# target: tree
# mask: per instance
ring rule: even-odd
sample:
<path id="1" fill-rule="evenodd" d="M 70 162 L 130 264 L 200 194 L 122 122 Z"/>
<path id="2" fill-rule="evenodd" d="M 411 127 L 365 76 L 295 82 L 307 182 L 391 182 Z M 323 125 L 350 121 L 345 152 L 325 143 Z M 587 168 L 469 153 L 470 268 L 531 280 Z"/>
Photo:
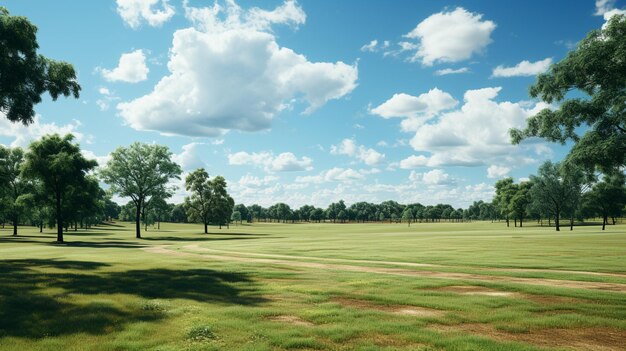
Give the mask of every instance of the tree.
<path id="1" fill-rule="evenodd" d="M 531 182 L 523 182 L 517 186 L 509 204 L 509 212 L 513 213 L 516 219 L 519 219 L 520 227 L 523 227 L 523 220 L 527 212 L 527 209 L 531 201 L 529 191 L 532 186 Z"/>
<path id="2" fill-rule="evenodd" d="M 208 173 L 203 168 L 199 168 L 188 175 L 185 180 L 185 187 L 188 192 L 191 192 L 191 196 L 185 198 L 184 205 L 187 213 L 190 219 L 195 222 L 200 222 L 204 224 L 204 233 L 208 234 L 208 224 L 210 220 L 211 210 L 211 206 L 212 188 Z"/>
<path id="3" fill-rule="evenodd" d="M 533 185 L 530 191 L 531 197 L 536 207 L 540 208 L 555 219 L 555 223 L 556 231 L 560 231 L 560 218 L 570 199 L 573 193 L 571 185 L 565 182 L 560 170 L 560 164 L 547 161 L 539 167 L 537 176 L 531 175 L 530 178 Z"/>
<path id="4" fill-rule="evenodd" d="M 212 180 L 210 181 L 211 193 L 210 203 L 211 215 L 216 224 L 218 224 L 221 230 L 222 225 L 229 225 L 230 219 L 231 218 L 234 206 L 234 199 L 226 192 L 227 184 L 225 180 L 222 176 L 217 176 Z"/>
<path id="5" fill-rule="evenodd" d="M 81 86 L 77 83 L 75 70 L 69 63 L 51 60 L 37 53 L 39 47 L 36 36 L 38 28 L 26 18 L 19 16 L 11 16 L 4 7 L 0 7 L 0 110 L 6 113 L 6 117 L 13 122 L 32 123 L 35 114 L 34 105 L 42 101 L 41 95 L 47 91 L 54 101 L 61 95 L 67 97 L 71 95 L 78 99 Z"/>
<path id="6" fill-rule="evenodd" d="M 507 227 L 509 227 L 509 207 L 510 203 L 515 191 L 515 186 L 512 178 L 508 177 L 500 180 L 496 182 L 495 186 L 496 190 L 496 195 L 494 198 L 493 203 L 497 209 L 500 214 L 505 217 L 506 221 Z"/>
<path id="7" fill-rule="evenodd" d="M 187 221 L 187 217 L 185 209 L 183 204 L 177 204 L 171 209 L 170 213 L 170 217 L 172 221 L 172 222 L 179 223 L 186 223 Z"/>
<path id="8" fill-rule="evenodd" d="M 409 228 L 411 224 L 411 222 L 414 218 L 414 215 L 412 209 L 409 207 L 408 207 L 403 211 L 402 216 L 402 220 L 406 220 L 408 223 Z"/>
<path id="9" fill-rule="evenodd" d="M 241 212 L 237 211 L 233 211 L 231 217 L 231 221 L 236 222 L 234 223 L 240 222 L 242 221 L 242 217 Z"/>
<path id="10" fill-rule="evenodd" d="M 111 157 L 106 166 L 100 171 L 100 175 L 105 182 L 111 186 L 111 191 L 123 197 L 130 197 L 135 205 L 136 238 L 141 238 L 141 230 L 140 223 L 143 205 L 155 195 L 166 193 L 168 189 L 167 184 L 172 179 L 178 179 L 182 171 L 179 165 L 171 160 L 172 155 L 167 146 L 145 144 L 136 142 L 127 147 L 120 147 L 111 153 Z"/>
<path id="11" fill-rule="evenodd" d="M 13 227 L 13 234 L 15 237 L 18 233 L 18 226 L 21 216 L 27 208 L 28 201 L 27 198 L 32 195 L 28 193 L 33 189 L 31 181 L 25 178 L 22 174 L 22 168 L 24 161 L 24 151 L 20 148 L 6 148 L 0 145 L 0 192 L 0 201 L 3 202 L 5 215 L 12 221 Z"/>
<path id="12" fill-rule="evenodd" d="M 612 174 L 606 175 L 602 181 L 595 184 L 589 192 L 585 193 L 584 198 L 585 207 L 589 209 L 591 213 L 602 216 L 602 229 L 604 231 L 609 217 L 617 218 L 623 213 L 626 202 L 625 174 L 621 172 L 616 172 Z"/>
<path id="13" fill-rule="evenodd" d="M 81 154 L 79 145 L 74 143 L 74 136 L 70 134 L 61 137 L 57 134 L 43 136 L 41 139 L 30 144 L 23 170 L 23 174 L 28 178 L 40 180 L 47 194 L 51 195 L 54 201 L 54 212 L 57 228 L 57 242 L 63 242 L 63 230 L 65 222 L 63 216 L 63 205 L 72 205 L 65 202 L 72 187 L 80 187 L 86 185 L 86 174 L 97 166 L 97 162 L 93 160 L 88 160 Z"/>
<path id="14" fill-rule="evenodd" d="M 547 103 L 560 102 L 557 109 L 545 109 L 527 120 L 527 127 L 522 130 L 512 129 L 510 133 L 514 143 L 518 143 L 525 138 L 538 136 L 553 142 L 564 144 L 569 139 L 575 143 L 569 154 L 566 162 L 584 165 L 587 170 L 592 171 L 598 168 L 604 172 L 609 172 L 626 164 L 626 72 L 626 15 L 617 15 L 612 17 L 605 28 L 590 32 L 565 59 L 552 65 L 547 72 L 539 75 L 534 85 L 530 87 L 530 96 L 539 97 Z M 587 95 L 587 98 L 566 97 L 571 90 L 576 90 Z M 582 137 L 578 135 L 577 130 L 583 124 L 590 127 Z"/>

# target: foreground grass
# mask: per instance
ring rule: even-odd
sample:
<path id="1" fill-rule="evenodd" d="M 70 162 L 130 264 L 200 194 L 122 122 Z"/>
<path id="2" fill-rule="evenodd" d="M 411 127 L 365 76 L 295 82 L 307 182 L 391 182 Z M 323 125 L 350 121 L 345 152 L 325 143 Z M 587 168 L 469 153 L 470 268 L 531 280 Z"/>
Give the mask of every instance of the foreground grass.
<path id="1" fill-rule="evenodd" d="M 11 238 L 9 229 L 0 230 L 0 350 L 284 350 L 289 349 L 354 350 L 536 350 L 540 349 L 621 350 L 626 341 L 626 226 L 610 226 L 604 233 L 597 227 L 583 227 L 557 233 L 549 228 L 506 228 L 501 224 L 484 223 L 458 224 L 438 223 L 407 226 L 386 224 L 260 224 L 233 226 L 204 235 L 200 226 L 183 224 L 163 224 L 160 230 L 148 230 L 143 240 L 136 240 L 130 224 L 100 226 L 88 231 L 68 232 L 66 245 L 54 245 L 52 232 L 40 234 L 34 228 L 20 228 L 20 236 Z"/>

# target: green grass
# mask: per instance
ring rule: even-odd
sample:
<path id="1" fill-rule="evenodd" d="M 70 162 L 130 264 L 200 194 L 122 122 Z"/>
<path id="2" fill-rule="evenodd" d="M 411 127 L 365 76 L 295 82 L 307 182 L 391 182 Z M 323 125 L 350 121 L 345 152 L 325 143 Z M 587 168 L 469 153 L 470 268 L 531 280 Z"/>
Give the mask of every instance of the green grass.
<path id="1" fill-rule="evenodd" d="M 204 236 L 200 225 L 164 223 L 160 230 L 150 229 L 141 241 L 134 238 L 131 224 L 102 225 L 90 230 L 66 233 L 66 245 L 51 244 L 55 237 L 51 229 L 41 234 L 34 228 L 22 227 L 18 237 L 12 237 L 10 228 L 0 230 L 0 349 L 5 350 L 462 350 L 621 349 L 626 342 L 626 225 L 610 226 L 603 233 L 597 225 L 556 232 L 548 227 L 506 228 L 503 223 L 478 223 L 392 224 L 260 224 L 231 226 Z"/>

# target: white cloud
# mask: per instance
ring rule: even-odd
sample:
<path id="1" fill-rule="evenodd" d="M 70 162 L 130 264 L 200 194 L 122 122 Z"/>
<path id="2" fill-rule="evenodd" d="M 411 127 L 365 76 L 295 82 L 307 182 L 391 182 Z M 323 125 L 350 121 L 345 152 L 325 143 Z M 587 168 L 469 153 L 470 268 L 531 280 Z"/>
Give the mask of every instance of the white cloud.
<path id="1" fill-rule="evenodd" d="M 249 153 L 242 151 L 228 155 L 228 160 L 230 165 L 250 165 L 263 168 L 267 172 L 284 172 L 312 170 L 312 160 L 308 157 L 303 157 L 299 159 L 291 152 L 282 153 L 276 156 L 269 152 Z"/>
<path id="2" fill-rule="evenodd" d="M 360 50 L 364 52 L 366 51 L 371 52 L 372 52 L 376 51 L 378 43 L 378 40 L 373 40 L 367 44 L 363 45 Z"/>
<path id="3" fill-rule="evenodd" d="M 437 185 L 452 184 L 456 181 L 448 174 L 444 171 L 440 169 L 434 169 L 424 173 L 418 173 L 412 170 L 409 176 L 409 180 L 413 182 L 419 182 L 423 183 L 427 185 Z"/>
<path id="4" fill-rule="evenodd" d="M 411 169 L 421 167 L 428 166 L 428 164 L 429 158 L 423 155 L 412 155 L 407 158 L 402 160 L 401 159 L 399 166 L 403 169 Z"/>
<path id="5" fill-rule="evenodd" d="M 523 128 L 528 117 L 549 106 L 545 103 L 513 102 L 498 102 L 494 101 L 501 89 L 496 87 L 465 91 L 464 103 L 459 109 L 444 113 L 439 116 L 431 123 L 421 125 L 416 129 L 415 136 L 411 139 L 410 144 L 416 151 L 427 152 L 432 155 L 427 159 L 421 158 L 412 160 L 413 164 L 425 164 L 432 167 L 455 165 L 460 166 L 475 166 L 494 163 L 503 164 L 528 163 L 534 161 L 523 154 L 531 148 L 526 145 L 511 145 L 509 133 L 510 128 Z M 406 161 L 407 168 L 411 162 Z"/>
<path id="6" fill-rule="evenodd" d="M 534 76 L 538 74 L 543 73 L 548 70 L 553 61 L 552 58 L 546 58 L 546 59 L 534 62 L 530 62 L 526 60 L 522 61 L 516 65 L 512 67 L 507 67 L 500 65 L 493 69 L 492 77 L 509 77 L 530 76 Z"/>
<path id="7" fill-rule="evenodd" d="M 469 69 L 466 67 L 461 67 L 463 68 L 456 69 L 448 68 L 435 71 L 435 75 L 441 76 L 446 75 L 458 74 L 467 73 L 469 72 Z"/>
<path id="8" fill-rule="evenodd" d="M 105 111 L 109 109 L 110 103 L 120 99 L 113 92 L 106 87 L 101 87 L 97 90 L 101 96 L 100 98 L 96 100 L 96 104 L 99 108 L 101 111 Z"/>
<path id="9" fill-rule="evenodd" d="M 613 16 L 618 15 L 626 15 L 626 9 L 616 9 L 615 6 L 616 0 L 596 0 L 595 5 L 597 11 L 593 15 L 599 16 L 603 16 L 605 22 L 602 27 L 603 29 L 607 26 L 608 22 Z"/>
<path id="10" fill-rule="evenodd" d="M 117 11 L 127 25 L 134 29 L 138 28 L 143 21 L 154 27 L 159 26 L 166 22 L 175 14 L 175 10 L 173 6 L 169 5 L 168 0 L 117 0 Z"/>
<path id="11" fill-rule="evenodd" d="M 487 170 L 487 174 L 488 178 L 501 178 L 506 176 L 511 170 L 511 168 L 502 166 L 492 165 L 490 166 L 489 166 Z"/>
<path id="12" fill-rule="evenodd" d="M 150 71 L 146 65 L 146 58 L 143 50 L 139 49 L 132 52 L 122 54 L 117 67 L 111 70 L 100 68 L 98 69 L 104 78 L 108 81 L 113 81 L 111 82 L 120 81 L 130 83 L 135 83 L 143 81 L 147 79 L 147 75 Z"/>
<path id="13" fill-rule="evenodd" d="M 295 181 L 298 183 L 314 183 L 337 182 L 335 181 L 344 182 L 348 182 L 363 179 L 366 177 L 363 174 L 357 171 L 350 168 L 345 169 L 343 168 L 336 167 L 331 169 L 324 171 L 314 176 L 298 176 Z"/>
<path id="14" fill-rule="evenodd" d="M 94 152 L 89 150 L 81 149 L 81 152 L 83 156 L 87 159 L 91 160 L 95 160 L 98 162 L 98 166 L 101 167 L 105 166 L 110 159 L 110 154 L 108 154 L 104 156 L 97 156 Z"/>
<path id="15" fill-rule="evenodd" d="M 405 118 L 401 123 L 403 131 L 415 131 L 420 126 L 438 113 L 444 110 L 450 109 L 457 105 L 458 101 L 453 98 L 450 94 L 437 88 L 433 88 L 426 93 L 421 94 L 417 97 L 403 93 L 395 94 L 389 99 L 377 107 L 370 109 L 370 113 L 381 116 L 386 119 L 396 117 Z"/>
<path id="16" fill-rule="evenodd" d="M 182 146 L 182 152 L 178 154 L 173 154 L 172 160 L 180 165 L 184 171 L 190 171 L 194 170 L 198 168 L 206 168 L 206 163 L 202 160 L 200 148 L 206 144 L 197 142 L 193 142 Z"/>
<path id="17" fill-rule="evenodd" d="M 329 101 L 343 97 L 355 88 L 358 74 L 357 66 L 338 62 L 314 62 L 288 48 L 280 47 L 270 30 L 272 24 L 304 24 L 305 16 L 300 7 L 293 1 L 288 1 L 273 11 L 266 11 L 254 8 L 246 11 L 229 1 L 223 9 L 218 3 L 209 8 L 186 8 L 187 17 L 196 23 L 197 28 L 188 28 L 175 31 L 168 66 L 170 74 L 161 79 L 152 92 L 129 102 L 118 104 L 119 113 L 131 127 L 138 130 L 151 130 L 171 135 L 206 136 L 218 136 L 231 129 L 252 132 L 270 128 L 273 119 L 282 111 L 302 102 L 306 103 L 305 113 L 311 113 Z M 227 14 L 225 20 L 220 17 L 223 12 Z"/>
<path id="18" fill-rule="evenodd" d="M 345 139 L 338 145 L 331 145 L 330 149 L 330 153 L 336 155 L 345 155 L 356 158 L 361 161 L 370 166 L 379 165 L 383 163 L 385 159 L 385 155 L 379 152 L 372 148 L 368 148 L 363 145 L 357 145 L 354 139 Z"/>
<path id="19" fill-rule="evenodd" d="M 85 135 L 77 130 L 81 125 L 80 121 L 74 119 L 71 123 L 64 125 L 58 125 L 54 122 L 50 123 L 42 123 L 39 115 L 35 116 L 32 123 L 26 126 L 21 123 L 13 123 L 8 120 L 3 112 L 0 112 L 0 136 L 11 138 L 13 139 L 10 145 L 12 147 L 19 147 L 26 148 L 32 141 L 40 139 L 44 135 L 57 133 L 62 136 L 69 133 L 73 134 L 78 142 L 82 141 Z"/>
<path id="20" fill-rule="evenodd" d="M 276 182 L 279 178 L 276 176 L 271 175 L 267 175 L 262 178 L 248 174 L 246 174 L 239 179 L 238 184 L 244 187 L 254 187 L 256 188 L 269 186 L 271 184 Z"/>
<path id="21" fill-rule="evenodd" d="M 482 52 L 491 41 L 491 34 L 496 27 L 494 22 L 487 20 L 482 21 L 482 14 L 476 14 L 459 7 L 452 11 L 439 12 L 430 16 L 417 25 L 415 29 L 405 35 L 407 38 L 420 40 L 417 49 L 411 61 L 421 61 L 423 65 L 431 66 L 435 63 L 450 62 L 457 62 L 469 59 L 473 54 Z M 409 45 L 405 45 L 409 51 Z"/>

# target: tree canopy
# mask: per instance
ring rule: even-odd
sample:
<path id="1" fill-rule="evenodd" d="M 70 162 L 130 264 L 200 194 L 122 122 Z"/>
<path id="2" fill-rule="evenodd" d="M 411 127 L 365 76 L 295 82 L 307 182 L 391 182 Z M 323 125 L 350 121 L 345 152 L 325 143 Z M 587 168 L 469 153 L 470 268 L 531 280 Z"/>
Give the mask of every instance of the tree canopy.
<path id="1" fill-rule="evenodd" d="M 140 143 L 136 142 L 127 147 L 120 147 L 111 153 L 111 158 L 106 165 L 100 172 L 101 178 L 111 186 L 111 191 L 123 197 L 130 197 L 136 207 L 136 237 L 141 239 L 141 229 L 140 224 L 143 206 L 154 196 L 158 196 L 168 192 L 167 185 L 171 179 L 178 179 L 182 171 L 179 165 L 171 160 L 172 154 L 167 146 Z"/>
<path id="2" fill-rule="evenodd" d="M 553 142 L 564 143 L 571 139 L 574 144 L 567 161 L 580 164 L 590 171 L 597 169 L 607 172 L 626 165 L 626 59 L 626 15 L 616 15 L 611 18 L 607 26 L 600 30 L 591 31 L 563 60 L 552 65 L 547 72 L 539 75 L 534 85 L 530 86 L 530 96 L 539 98 L 548 103 L 561 103 L 556 109 L 546 108 L 527 120 L 527 126 L 524 130 L 513 129 L 509 131 L 515 144 L 529 137 L 541 137 Z M 583 93 L 587 97 L 573 97 L 567 94 L 573 91 Z M 581 125 L 589 127 L 581 137 L 579 134 Z"/>
<path id="3" fill-rule="evenodd" d="M 37 53 L 39 46 L 37 40 L 37 27 L 30 22 L 26 17 L 16 16 L 11 16 L 6 8 L 0 7 L 0 73 L 0 111 L 5 112 L 8 119 L 13 122 L 31 123 L 35 115 L 34 105 L 42 101 L 41 95 L 47 91 L 54 101 L 60 96 L 67 97 L 71 95 L 78 99 L 81 88 L 76 79 L 76 73 L 72 65 L 66 62 L 52 60 Z"/>

